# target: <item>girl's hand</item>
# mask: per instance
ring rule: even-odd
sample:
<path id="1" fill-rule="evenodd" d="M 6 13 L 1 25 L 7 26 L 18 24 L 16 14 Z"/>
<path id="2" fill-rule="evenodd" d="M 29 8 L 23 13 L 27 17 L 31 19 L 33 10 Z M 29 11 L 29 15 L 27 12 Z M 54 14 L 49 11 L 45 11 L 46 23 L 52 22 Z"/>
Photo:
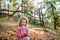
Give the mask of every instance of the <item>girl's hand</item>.
<path id="1" fill-rule="evenodd" d="M 24 32 L 24 34 L 27 34 L 27 32 Z"/>
<path id="2" fill-rule="evenodd" d="M 23 36 L 27 36 L 29 34 L 25 31 L 21 31 L 21 33 Z"/>
<path id="3" fill-rule="evenodd" d="M 24 32 L 24 35 L 27 36 L 27 32 Z"/>

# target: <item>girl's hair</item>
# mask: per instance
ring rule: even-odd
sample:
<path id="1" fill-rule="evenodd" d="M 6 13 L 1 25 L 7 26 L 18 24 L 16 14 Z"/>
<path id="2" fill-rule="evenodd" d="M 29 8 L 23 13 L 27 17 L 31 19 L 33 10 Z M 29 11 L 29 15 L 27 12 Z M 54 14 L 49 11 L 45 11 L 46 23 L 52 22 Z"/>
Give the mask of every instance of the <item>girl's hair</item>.
<path id="1" fill-rule="evenodd" d="M 21 23 L 22 20 L 26 20 L 26 24 L 25 27 L 27 27 L 28 23 L 28 19 L 29 18 L 25 17 L 22 16 L 18 21 L 18 26 L 22 26 Z"/>

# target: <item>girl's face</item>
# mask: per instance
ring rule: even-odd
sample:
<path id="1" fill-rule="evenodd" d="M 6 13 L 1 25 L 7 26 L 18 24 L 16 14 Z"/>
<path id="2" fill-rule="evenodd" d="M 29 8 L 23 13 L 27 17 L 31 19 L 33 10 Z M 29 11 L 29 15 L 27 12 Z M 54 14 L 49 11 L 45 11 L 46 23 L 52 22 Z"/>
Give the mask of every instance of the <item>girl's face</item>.
<path id="1" fill-rule="evenodd" d="M 22 20 L 21 23 L 22 26 L 25 26 L 26 24 L 26 20 Z"/>

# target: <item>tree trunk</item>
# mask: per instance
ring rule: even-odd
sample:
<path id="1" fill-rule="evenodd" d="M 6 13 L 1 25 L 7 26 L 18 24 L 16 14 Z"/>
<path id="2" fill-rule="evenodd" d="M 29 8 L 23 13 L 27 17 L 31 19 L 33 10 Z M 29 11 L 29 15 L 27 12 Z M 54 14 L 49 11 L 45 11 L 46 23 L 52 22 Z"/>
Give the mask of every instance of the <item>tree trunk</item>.
<path id="1" fill-rule="evenodd" d="M 56 15 L 54 13 L 54 9 L 52 4 L 51 3 L 52 10 L 52 14 L 54 17 L 53 16 L 54 24 L 54 29 L 56 30 L 57 23 L 55 22 L 57 22 L 57 18 L 53 15 Z M 56 9 L 55 8 L 55 10 L 56 10 Z"/>
<path id="2" fill-rule="evenodd" d="M 1 0 L 0 2 L 0 10 L 1 8 Z"/>
<path id="3" fill-rule="evenodd" d="M 44 23 L 42 11 L 40 14 L 39 12 L 39 17 L 41 27 L 42 26 L 44 26 Z M 42 17 L 41 18 L 41 16 L 42 16 Z"/>
<path id="4" fill-rule="evenodd" d="M 42 26 L 44 26 L 44 22 L 43 15 L 42 13 Z"/>
<path id="5" fill-rule="evenodd" d="M 54 19 L 54 28 L 56 31 L 57 21 L 57 17 L 52 18 Z"/>
<path id="6" fill-rule="evenodd" d="M 39 12 L 39 19 L 41 22 L 41 14 Z"/>
<path id="7" fill-rule="evenodd" d="M 8 11 L 9 9 L 9 3 L 8 5 Z M 8 13 L 9 15 L 9 10 Z"/>

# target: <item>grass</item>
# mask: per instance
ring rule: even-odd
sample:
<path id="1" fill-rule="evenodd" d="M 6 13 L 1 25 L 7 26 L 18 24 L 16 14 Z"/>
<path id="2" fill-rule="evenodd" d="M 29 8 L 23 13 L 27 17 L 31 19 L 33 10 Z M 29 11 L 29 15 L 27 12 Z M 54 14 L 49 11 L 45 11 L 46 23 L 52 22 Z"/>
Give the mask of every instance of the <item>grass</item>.
<path id="1" fill-rule="evenodd" d="M 16 21 L 12 21 L 8 19 L 9 20 L 4 19 L 6 20 L 0 19 L 0 23 L 1 22 L 13 23 L 16 24 L 17 22 Z"/>
<path id="2" fill-rule="evenodd" d="M 55 30 L 49 27 L 45 27 L 32 24 L 29 24 L 29 27 L 32 28 L 37 28 L 41 30 L 44 30 L 52 32 L 60 35 L 60 32 L 58 32 Z"/>
<path id="3" fill-rule="evenodd" d="M 27 25 L 30 27 L 28 28 L 34 28 L 35 30 L 35 28 L 40 30 L 44 30 L 51 31 L 52 32 L 60 35 L 60 32 L 58 32 L 55 30 L 51 28 L 47 27 L 40 26 L 32 24 Z M 8 19 L 9 20 L 4 19 L 6 20 L 0 19 L 0 22 L 4 22 L 16 24 L 18 23 L 16 21 L 12 21 Z"/>

